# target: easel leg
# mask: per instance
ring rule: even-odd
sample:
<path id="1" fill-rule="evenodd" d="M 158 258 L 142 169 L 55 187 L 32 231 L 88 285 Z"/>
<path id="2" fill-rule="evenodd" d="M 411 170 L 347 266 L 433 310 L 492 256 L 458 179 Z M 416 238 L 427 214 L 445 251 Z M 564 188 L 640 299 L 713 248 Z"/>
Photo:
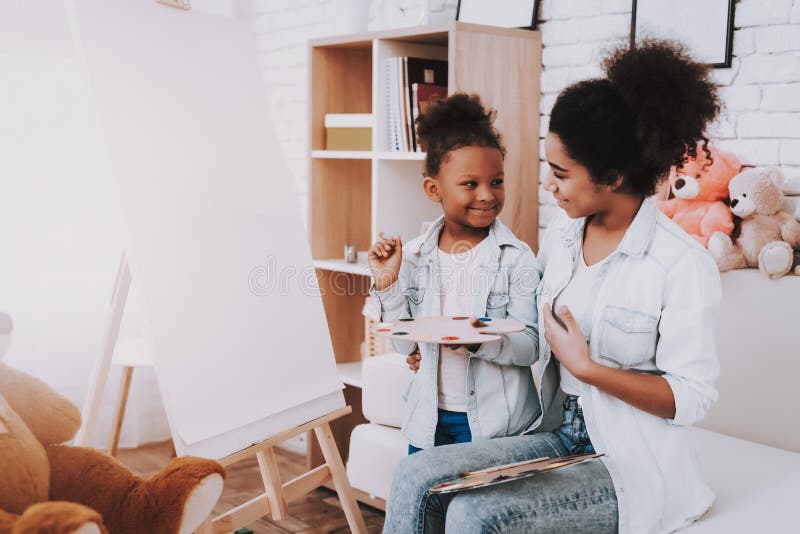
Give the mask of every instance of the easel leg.
<path id="1" fill-rule="evenodd" d="M 115 417 L 112 426 L 112 433 L 108 450 L 108 454 L 112 456 L 116 456 L 118 451 L 118 446 L 122 427 L 134 368 L 126 365 L 123 369 L 121 389 L 115 412 Z"/>
<path id="2" fill-rule="evenodd" d="M 101 355 L 95 363 L 82 413 L 82 425 L 74 440 L 75 445 L 82 446 L 90 446 L 93 434 L 99 418 L 103 394 L 106 386 L 112 358 L 117 341 L 126 302 L 131 282 L 131 275 L 126 257 L 123 251 L 118 269 L 114 290 L 111 301 L 110 313 Z"/>
<path id="3" fill-rule="evenodd" d="M 329 469 L 337 492 L 351 530 L 355 534 L 366 534 L 367 529 L 350 484 L 338 449 L 334 439 L 330 426 L 327 422 L 314 429 L 317 438 Z"/>
<path id="4" fill-rule="evenodd" d="M 256 453 L 257 458 L 273 518 L 275 520 L 282 520 L 288 517 L 288 508 L 286 500 L 284 496 L 281 480 L 276 458 L 272 446 Z"/>

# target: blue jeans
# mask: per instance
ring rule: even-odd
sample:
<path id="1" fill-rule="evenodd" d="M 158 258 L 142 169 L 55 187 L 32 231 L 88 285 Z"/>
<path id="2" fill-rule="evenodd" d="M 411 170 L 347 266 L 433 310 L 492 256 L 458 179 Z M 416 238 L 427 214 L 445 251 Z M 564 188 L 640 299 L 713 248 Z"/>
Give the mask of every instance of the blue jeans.
<path id="1" fill-rule="evenodd" d="M 574 417 L 582 418 L 575 398 L 567 400 L 564 419 L 558 431 L 494 439 L 432 448 L 407 457 L 399 464 L 394 476 L 383 532 L 391 534 L 450 532 L 461 534 L 501 532 L 506 533 L 616 532 L 618 522 L 617 501 L 612 481 L 603 463 L 595 460 L 539 474 L 535 476 L 481 489 L 449 494 L 433 495 L 428 492 L 429 488 L 462 472 L 541 457 L 569 456 L 576 447 L 590 447 L 591 443 L 572 432 Z"/>
<path id="2" fill-rule="evenodd" d="M 438 412 L 438 420 L 435 432 L 435 446 L 446 445 L 458 443 L 466 443 L 472 441 L 472 436 L 467 417 L 467 413 L 463 412 L 455 412 L 439 409 Z M 422 450 L 409 443 L 408 452 L 409 455 L 413 454 Z"/>
<path id="3" fill-rule="evenodd" d="M 572 395 L 568 395 L 565 400 L 563 406 L 564 410 L 560 427 L 554 433 L 560 438 L 570 455 L 591 454 L 596 453 L 590 439 L 586 428 L 582 410 L 577 397 Z"/>

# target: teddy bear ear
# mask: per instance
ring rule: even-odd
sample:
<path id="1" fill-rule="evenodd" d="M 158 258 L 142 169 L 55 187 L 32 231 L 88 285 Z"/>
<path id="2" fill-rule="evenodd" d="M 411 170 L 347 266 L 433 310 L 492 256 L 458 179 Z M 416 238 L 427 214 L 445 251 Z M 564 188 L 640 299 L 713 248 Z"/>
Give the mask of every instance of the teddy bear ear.
<path id="1" fill-rule="evenodd" d="M 781 189 L 785 180 L 783 172 L 779 167 L 770 167 L 766 171 L 772 183 L 779 189 Z"/>
<path id="2" fill-rule="evenodd" d="M 780 191 L 773 181 L 771 169 L 767 169 L 760 173 L 759 178 L 753 188 L 753 199 L 756 203 L 757 212 L 763 214 L 768 215 L 776 212 L 780 210 L 782 204 L 782 200 Z"/>

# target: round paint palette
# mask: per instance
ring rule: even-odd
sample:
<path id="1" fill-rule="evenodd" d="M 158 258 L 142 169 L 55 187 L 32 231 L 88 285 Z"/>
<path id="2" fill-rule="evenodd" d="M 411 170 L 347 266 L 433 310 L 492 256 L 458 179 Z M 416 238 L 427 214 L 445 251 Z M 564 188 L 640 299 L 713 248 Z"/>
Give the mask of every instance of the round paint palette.
<path id="1" fill-rule="evenodd" d="M 480 318 L 482 326 L 474 327 L 470 324 L 469 317 L 450 317 L 436 316 L 431 317 L 408 319 L 401 319 L 392 323 L 380 323 L 372 330 L 376 335 L 389 336 L 395 339 L 438 344 L 477 344 L 500 339 L 499 334 L 504 334 L 524 331 L 525 326 L 521 323 L 511 319 L 502 319 Z"/>

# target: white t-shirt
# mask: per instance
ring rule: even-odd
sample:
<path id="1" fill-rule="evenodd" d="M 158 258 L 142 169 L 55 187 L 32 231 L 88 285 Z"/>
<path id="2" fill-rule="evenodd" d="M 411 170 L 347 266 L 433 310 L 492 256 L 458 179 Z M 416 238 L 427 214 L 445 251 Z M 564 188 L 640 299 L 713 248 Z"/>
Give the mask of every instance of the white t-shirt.
<path id="1" fill-rule="evenodd" d="M 598 262 L 591 266 L 587 266 L 581 250 L 575 263 L 572 277 L 566 286 L 554 301 L 553 309 L 556 314 L 558 309 L 562 306 L 567 306 L 571 311 L 588 342 L 588 336 L 591 326 L 592 304 L 589 300 L 591 296 L 591 291 L 596 280 L 599 267 L 603 262 Z M 581 392 L 581 382 L 570 373 L 563 365 L 559 364 L 560 368 L 560 387 L 566 394 L 580 396 Z"/>
<path id="2" fill-rule="evenodd" d="M 486 240 L 486 239 L 463 253 L 448 254 L 438 248 L 439 278 L 442 316 L 470 316 L 472 312 L 474 293 L 477 283 L 478 271 Z M 464 346 L 454 350 L 443 344 L 440 351 L 438 381 L 438 408 L 458 412 L 467 412 L 466 392 L 468 355 Z"/>

